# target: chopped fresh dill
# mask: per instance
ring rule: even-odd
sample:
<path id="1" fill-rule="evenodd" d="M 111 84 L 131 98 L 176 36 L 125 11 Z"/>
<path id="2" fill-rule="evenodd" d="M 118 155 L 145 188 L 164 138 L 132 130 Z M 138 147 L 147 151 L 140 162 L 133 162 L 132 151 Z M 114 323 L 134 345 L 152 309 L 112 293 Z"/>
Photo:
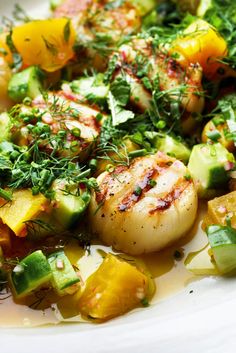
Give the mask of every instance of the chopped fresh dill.
<path id="1" fill-rule="evenodd" d="M 42 37 L 42 38 L 44 42 L 46 49 L 54 56 L 58 55 L 58 49 L 56 45 L 50 42 L 43 36 Z"/>
<path id="2" fill-rule="evenodd" d="M 14 20 L 19 21 L 25 23 L 32 21 L 32 19 L 21 6 L 19 3 L 17 3 L 14 5 L 14 9 L 12 14 L 14 19 Z"/>
<path id="3" fill-rule="evenodd" d="M 65 25 L 64 28 L 64 39 L 66 43 L 68 43 L 70 38 L 71 31 L 70 26 L 71 23 L 70 20 L 68 20 Z"/>

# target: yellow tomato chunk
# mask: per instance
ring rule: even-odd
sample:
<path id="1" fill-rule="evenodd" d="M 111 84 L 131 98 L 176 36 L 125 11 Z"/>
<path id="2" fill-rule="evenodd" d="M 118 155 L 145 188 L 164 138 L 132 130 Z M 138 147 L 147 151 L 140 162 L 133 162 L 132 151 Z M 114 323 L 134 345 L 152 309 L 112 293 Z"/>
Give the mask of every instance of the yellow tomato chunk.
<path id="1" fill-rule="evenodd" d="M 22 58 L 24 66 L 38 65 L 46 71 L 53 72 L 63 67 L 74 55 L 73 46 L 75 42 L 75 31 L 69 19 L 62 18 L 57 19 L 41 20 L 33 21 L 14 28 L 12 34 L 12 39 L 15 46 Z"/>
<path id="2" fill-rule="evenodd" d="M 148 296 L 149 281 L 148 276 L 143 273 L 134 266 L 131 265 L 120 258 L 111 254 L 108 254 L 96 272 L 88 278 L 85 289 L 79 301 L 79 309 L 81 313 L 87 317 L 102 320 L 106 320 L 124 313 L 140 305 L 143 300 Z"/>
<path id="3" fill-rule="evenodd" d="M 226 223 L 227 215 L 231 220 L 231 224 L 233 228 L 236 228 L 236 191 L 227 194 L 220 197 L 215 198 L 212 200 L 208 202 L 208 217 L 212 220 L 212 224 L 215 224 L 226 225 Z"/>
<path id="4" fill-rule="evenodd" d="M 6 201 L 2 199 L 1 200 L 0 214 L 0 218 L 4 224 L 5 224 L 18 236 L 26 236 L 26 222 L 31 220 L 36 217 L 39 213 L 43 211 L 47 204 L 47 199 L 41 194 L 33 196 L 32 192 L 29 188 L 25 190 L 18 190 L 13 193 L 13 198 L 11 202 L 6 203 Z"/>
<path id="5" fill-rule="evenodd" d="M 205 75 L 210 78 L 214 76 L 219 68 L 223 65 L 218 61 L 225 57 L 226 57 L 228 52 L 227 48 L 227 44 L 223 37 L 222 38 L 216 29 L 204 20 L 199 19 L 194 22 L 184 31 L 183 36 L 179 37 L 173 42 L 169 51 L 171 55 L 176 54 L 177 58 L 176 60 L 181 64 L 186 67 L 191 64 L 199 63 L 203 69 Z"/>

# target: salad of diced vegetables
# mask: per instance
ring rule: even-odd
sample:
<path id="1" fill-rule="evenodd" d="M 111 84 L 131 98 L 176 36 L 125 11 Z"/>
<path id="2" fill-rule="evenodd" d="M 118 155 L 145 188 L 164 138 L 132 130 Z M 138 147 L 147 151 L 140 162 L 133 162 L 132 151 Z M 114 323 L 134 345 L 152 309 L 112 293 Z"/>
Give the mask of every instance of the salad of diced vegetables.
<path id="1" fill-rule="evenodd" d="M 17 308 L 26 307 L 39 313 L 51 309 L 59 321 L 79 319 L 102 322 L 123 314 L 135 308 L 149 306 L 159 289 L 163 275 L 175 267 L 193 276 L 226 275 L 233 276 L 236 270 L 236 52 L 236 4 L 229 0 L 189 1 L 125 0 L 50 0 L 48 18 L 42 19 L 33 18 L 18 3 L 13 11 L 13 20 L 5 17 L 2 22 L 0 40 L 0 296 Z M 191 240 L 194 228 L 201 223 L 203 242 L 198 248 L 184 248 Z M 3 300 L 0 311 L 7 307 Z"/>

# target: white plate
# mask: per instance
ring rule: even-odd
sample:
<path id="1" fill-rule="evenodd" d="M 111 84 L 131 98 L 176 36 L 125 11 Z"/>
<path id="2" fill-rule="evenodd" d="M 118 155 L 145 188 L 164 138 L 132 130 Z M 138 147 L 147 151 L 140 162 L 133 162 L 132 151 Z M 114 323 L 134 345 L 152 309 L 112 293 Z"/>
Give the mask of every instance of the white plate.
<path id="1" fill-rule="evenodd" d="M 5 353 L 75 353 L 79 352 L 90 353 L 155 353 L 159 352 L 172 353 L 203 353 L 220 353 L 235 352 L 236 346 L 236 279 L 222 279 L 207 278 L 190 285 L 181 293 L 141 311 L 137 311 L 102 325 L 80 324 L 55 326 L 30 329 L 1 329 L 0 336 L 0 352 Z M 36 18 L 42 17 L 48 10 L 48 0 L 19 0 L 20 5 Z M 0 15 L 10 15 L 16 0 L 0 0 Z"/>

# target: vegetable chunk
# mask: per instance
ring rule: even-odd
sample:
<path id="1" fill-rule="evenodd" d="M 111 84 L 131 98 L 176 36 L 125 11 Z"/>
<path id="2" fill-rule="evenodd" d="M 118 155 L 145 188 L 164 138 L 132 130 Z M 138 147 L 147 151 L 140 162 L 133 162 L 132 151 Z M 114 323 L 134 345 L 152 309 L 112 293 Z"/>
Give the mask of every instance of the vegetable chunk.
<path id="1" fill-rule="evenodd" d="M 220 35 L 215 28 L 205 21 L 199 19 L 191 24 L 184 32 L 184 35 L 172 43 L 170 50 L 170 54 L 177 54 L 178 56 L 177 61 L 181 63 L 183 66 L 187 66 L 191 64 L 199 63 L 203 69 L 203 71 L 207 77 L 211 78 L 217 71 L 222 65 L 219 61 L 224 57 L 226 57 L 228 52 L 227 45 L 226 41 Z"/>
<path id="2" fill-rule="evenodd" d="M 12 34 L 12 39 L 15 46 L 22 58 L 24 66 L 38 65 L 46 71 L 53 72 L 63 67 L 74 55 L 73 46 L 75 42 L 75 31 L 70 21 L 65 18 L 58 18 L 60 19 L 41 20 L 33 21 L 14 28 Z"/>
<path id="3" fill-rule="evenodd" d="M 236 230 L 228 226 L 211 225 L 207 229 L 207 233 L 215 261 L 218 268 L 222 274 L 228 273 L 236 269 Z"/>
<path id="4" fill-rule="evenodd" d="M 43 211 L 48 202 L 46 198 L 41 194 L 33 196 L 32 192 L 29 188 L 25 190 L 20 190 L 14 191 L 13 195 L 12 202 L 6 203 L 5 199 L 1 201 L 2 207 L 0 207 L 0 217 L 5 225 L 6 224 L 18 237 L 26 236 L 26 222 L 36 217 L 39 213 Z"/>
<path id="5" fill-rule="evenodd" d="M 72 294 L 76 292 L 79 288 L 79 284 L 78 283 L 80 280 L 75 271 L 69 260 L 63 251 L 59 251 L 52 254 L 48 257 L 48 261 L 52 272 L 52 284 L 56 291 L 58 295 L 62 296 L 68 294 Z"/>
<path id="6" fill-rule="evenodd" d="M 229 170 L 233 169 L 235 162 L 234 156 L 225 149 L 220 143 L 217 143 L 212 145 L 208 144 L 199 144 L 194 146 L 190 157 L 188 167 L 191 174 L 197 186 L 198 190 L 199 196 L 203 198 L 208 198 L 208 196 L 214 196 L 219 189 L 220 188 L 225 188 L 229 179 L 228 172 Z"/>
<path id="7" fill-rule="evenodd" d="M 9 95 L 13 101 L 17 102 L 21 102 L 24 98 L 29 97 L 33 99 L 34 98 L 41 94 L 42 88 L 42 86 L 40 80 L 40 76 L 38 68 L 36 66 L 32 66 L 23 71 L 13 75 L 9 83 L 8 87 L 8 91 Z"/>
<path id="8" fill-rule="evenodd" d="M 48 283 L 52 275 L 50 267 L 45 256 L 39 249 L 23 259 L 13 270 L 11 277 L 12 282 L 16 297 L 21 298 L 19 297 L 24 297 L 30 294 L 34 290 L 40 287 L 44 284 Z"/>
<path id="9" fill-rule="evenodd" d="M 213 199 L 208 202 L 208 215 L 212 221 L 212 224 L 215 224 L 226 225 L 227 216 L 230 216 L 231 224 L 233 228 L 236 228 L 236 191 L 227 194 Z"/>
<path id="10" fill-rule="evenodd" d="M 83 315 L 102 320 L 106 320 L 124 313 L 140 305 L 143 300 L 148 296 L 148 277 L 135 267 L 124 261 L 120 258 L 111 254 L 108 254 L 99 268 L 87 281 L 86 287 L 79 301 L 79 309 Z"/>

